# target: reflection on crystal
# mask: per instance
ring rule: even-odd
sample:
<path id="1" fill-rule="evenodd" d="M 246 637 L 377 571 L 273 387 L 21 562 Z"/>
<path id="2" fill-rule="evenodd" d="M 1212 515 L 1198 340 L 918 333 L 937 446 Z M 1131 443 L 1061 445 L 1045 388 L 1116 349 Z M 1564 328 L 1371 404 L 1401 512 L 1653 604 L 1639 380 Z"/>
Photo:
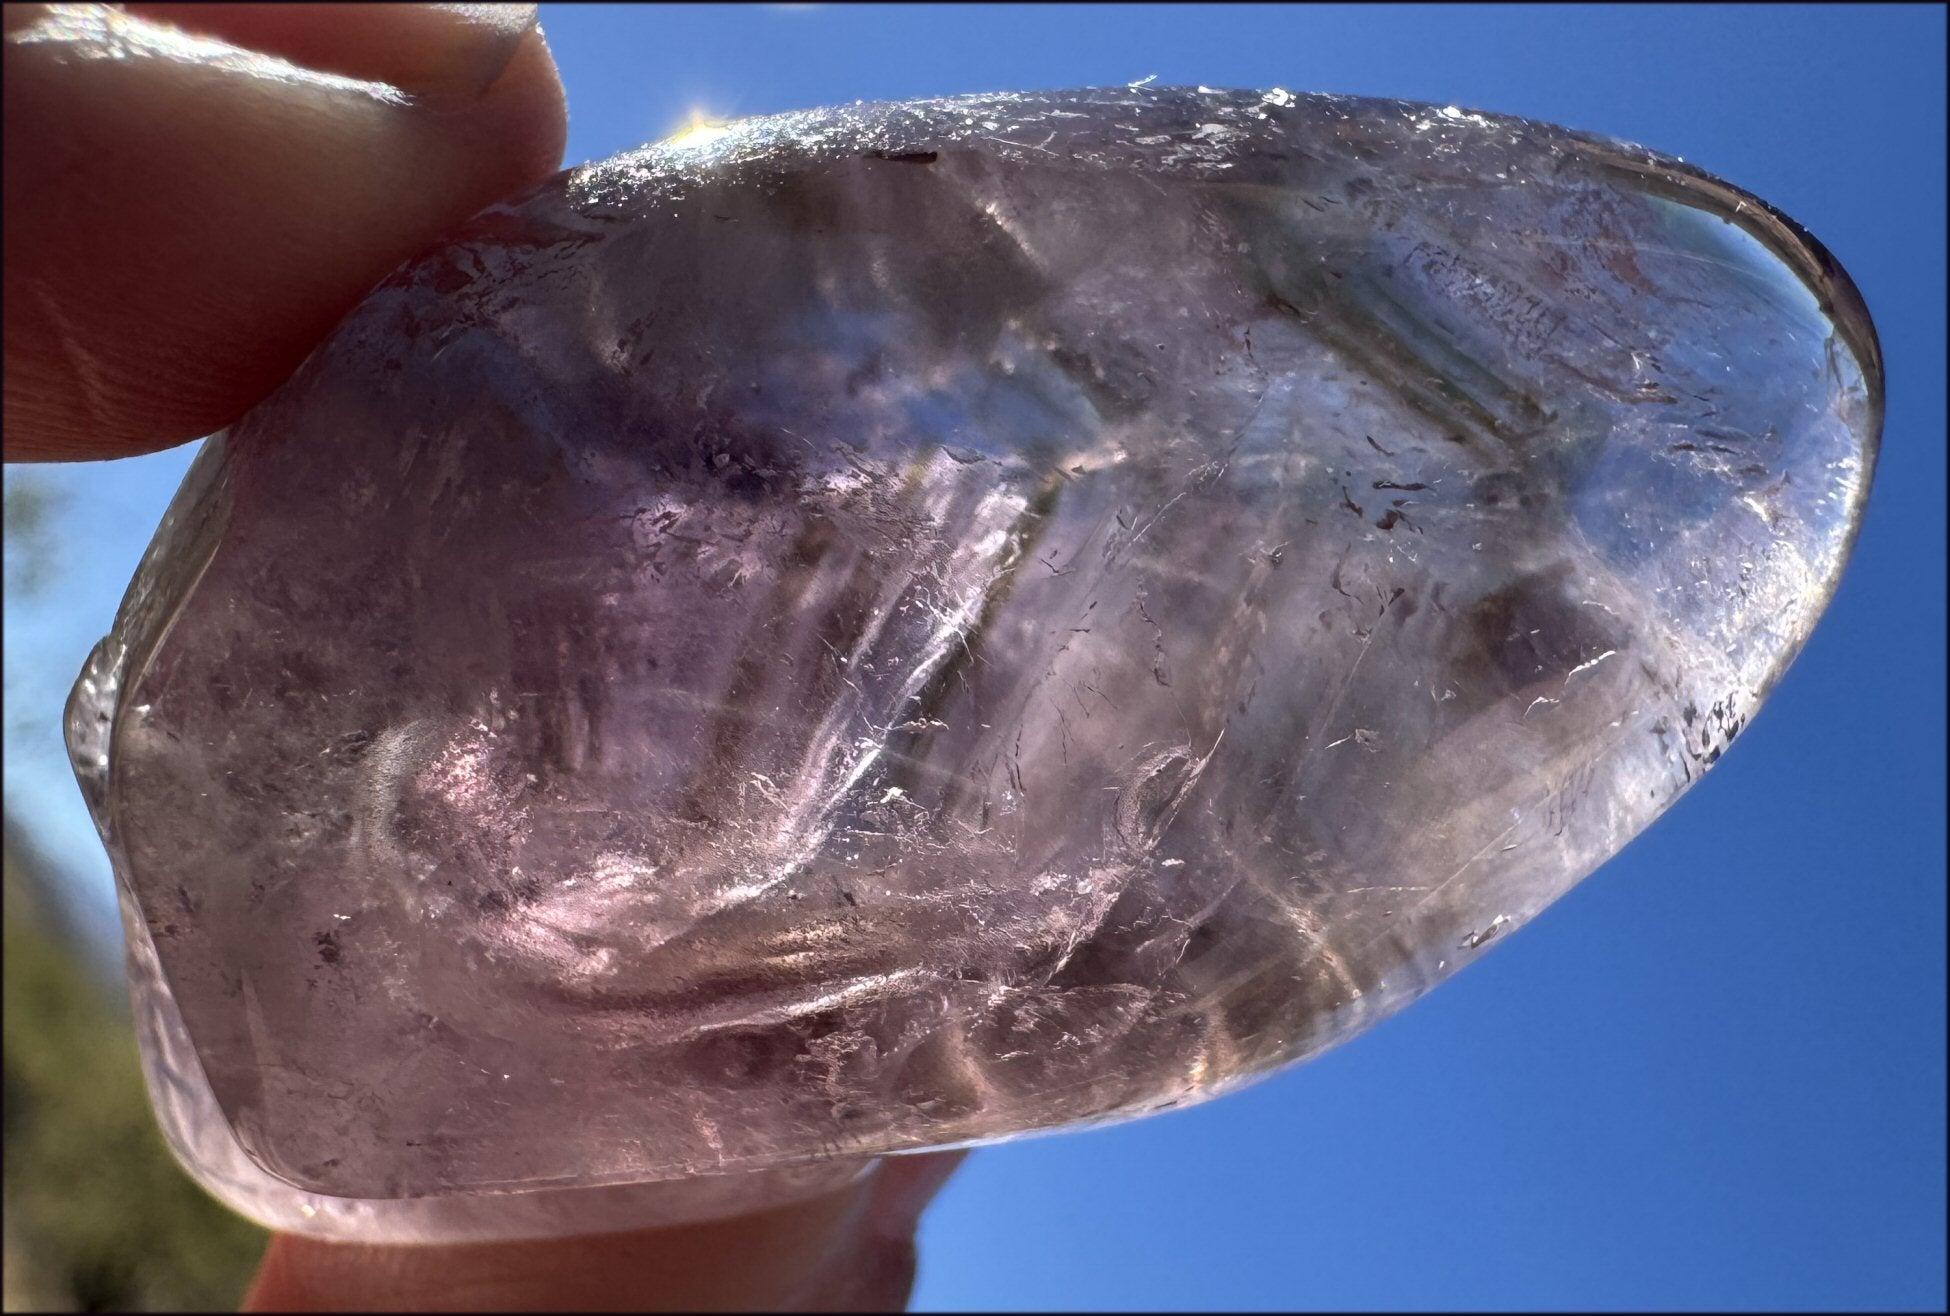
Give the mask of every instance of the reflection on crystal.
<path id="1" fill-rule="evenodd" d="M 1669 158 L 1545 125 L 1392 101 L 1144 88 L 849 108 L 734 124 L 708 143 L 618 156 L 492 212 L 378 289 L 283 390 L 203 453 L 70 706 L 75 763 L 123 879 L 157 1106 L 185 1159 L 226 1198 L 275 1224 L 355 1235 L 434 1237 L 592 1227 L 563 1190 L 733 1174 L 847 1173 L 836 1161 L 1140 1113 L 1209 1096 L 1366 1028 L 1503 938 L 1646 826 L 1731 743 L 1804 639 L 1836 583 L 1864 501 L 1880 420 L 1880 364 L 1866 311 L 1827 253 L 1763 203 Z"/>

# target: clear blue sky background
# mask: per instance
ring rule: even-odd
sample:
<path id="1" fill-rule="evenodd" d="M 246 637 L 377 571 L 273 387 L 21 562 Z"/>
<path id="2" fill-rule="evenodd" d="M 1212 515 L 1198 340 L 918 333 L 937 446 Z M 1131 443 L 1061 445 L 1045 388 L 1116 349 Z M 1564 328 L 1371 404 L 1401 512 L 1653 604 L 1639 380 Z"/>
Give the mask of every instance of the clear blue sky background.
<path id="1" fill-rule="evenodd" d="M 1945 19 L 1942 7 L 777 7 L 737 8 L 543 7 L 573 110 L 569 162 L 596 158 L 669 133 L 694 109 L 728 117 L 864 99 L 1159 80 L 1393 96 L 1527 115 L 1632 139 L 1681 155 L 1770 199 L 1822 238 L 1861 285 L 1883 336 L 1891 391 L 1883 461 L 1857 558 L 1812 644 L 1740 744 L 1674 812 L 1543 917 L 1429 999 L 1339 1051 L 1217 1103 L 1132 1125 L 982 1150 L 947 1191 L 927 1226 L 917 1308 L 1938 1308 L 1945 1304 Z M 187 458 L 182 454 L 62 473 L 65 575 L 47 596 L 7 600 L 8 799 L 34 819 L 96 908 L 106 908 L 107 874 L 53 740 L 59 699 L 112 608 Z"/>

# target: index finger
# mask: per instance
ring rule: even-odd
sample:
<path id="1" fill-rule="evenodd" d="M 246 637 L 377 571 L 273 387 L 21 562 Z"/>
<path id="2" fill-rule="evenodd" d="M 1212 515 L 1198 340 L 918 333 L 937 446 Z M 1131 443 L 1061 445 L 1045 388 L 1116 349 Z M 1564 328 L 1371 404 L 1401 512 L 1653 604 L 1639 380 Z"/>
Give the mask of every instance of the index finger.
<path id="1" fill-rule="evenodd" d="M 274 388 L 374 283 L 462 218 L 553 173 L 566 139 L 566 109 L 558 76 L 530 6 L 332 5 L 7 5 L 5 21 L 4 451 L 7 461 L 115 457 L 169 447 L 221 429 Z"/>

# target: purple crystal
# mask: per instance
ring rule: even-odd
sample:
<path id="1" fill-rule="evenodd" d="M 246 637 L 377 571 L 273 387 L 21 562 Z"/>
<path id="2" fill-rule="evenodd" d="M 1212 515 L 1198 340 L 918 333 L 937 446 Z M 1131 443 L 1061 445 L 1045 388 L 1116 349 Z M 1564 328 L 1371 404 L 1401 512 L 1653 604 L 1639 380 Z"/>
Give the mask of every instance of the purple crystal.
<path id="1" fill-rule="evenodd" d="M 205 447 L 70 706 L 70 746 L 121 880 L 152 1089 L 171 1141 L 205 1183 L 267 1224 L 360 1237 L 491 1237 L 710 1212 L 836 1181 L 863 1157 L 1138 1114 L 1210 1096 L 1349 1037 L 1425 992 L 1621 848 L 1721 755 L 1798 649 L 1835 586 L 1861 513 L 1880 425 L 1880 361 L 1866 310 L 1828 254 L 1765 203 L 1665 156 L 1544 124 L 1391 101 L 1123 88 L 851 108 L 752 121 L 573 171 L 394 275 L 269 402 Z"/>

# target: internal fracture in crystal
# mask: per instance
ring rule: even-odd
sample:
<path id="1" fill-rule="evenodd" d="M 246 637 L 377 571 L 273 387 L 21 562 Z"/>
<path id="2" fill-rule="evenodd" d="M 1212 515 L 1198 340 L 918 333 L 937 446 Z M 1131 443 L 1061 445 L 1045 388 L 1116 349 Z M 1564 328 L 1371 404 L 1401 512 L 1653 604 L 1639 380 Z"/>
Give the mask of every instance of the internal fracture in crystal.
<path id="1" fill-rule="evenodd" d="M 1538 123 L 1395 101 L 1151 88 L 986 97 L 787 115 L 584 167 L 476 222 L 378 288 L 278 394 L 205 448 L 70 706 L 70 744 L 122 884 L 152 1087 L 177 1150 L 216 1191 L 270 1223 L 370 1237 L 574 1231 L 628 1185 L 683 1180 L 701 1209 L 830 1179 L 861 1157 L 1140 1114 L 1212 1095 L 1348 1038 L 1483 953 L 1624 845 L 1720 757 L 1799 648 L 1836 584 L 1863 507 L 1880 425 L 1880 357 L 1860 298 L 1820 245 L 1759 200 L 1666 156 Z"/>

